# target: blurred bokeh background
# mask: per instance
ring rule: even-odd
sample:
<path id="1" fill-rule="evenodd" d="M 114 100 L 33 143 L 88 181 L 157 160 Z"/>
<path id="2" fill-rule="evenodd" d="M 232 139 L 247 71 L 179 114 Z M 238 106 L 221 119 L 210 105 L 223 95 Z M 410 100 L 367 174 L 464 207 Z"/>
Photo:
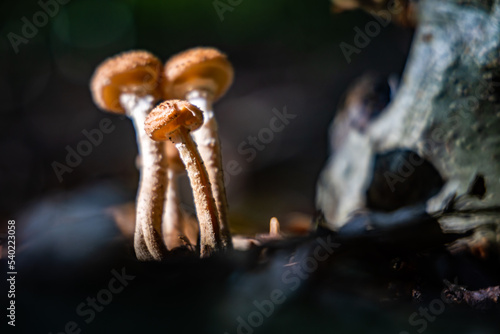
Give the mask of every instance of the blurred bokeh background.
<path id="1" fill-rule="evenodd" d="M 174 0 L 117 1 L 80 0 L 40 2 L 34 0 L 3 2 L 1 6 L 0 120 L 0 187 L 1 191 L 0 212 L 2 223 L 45 198 L 79 192 L 86 188 L 106 182 L 115 186 L 116 203 L 134 200 L 138 179 L 135 158 L 137 152 L 133 129 L 129 120 L 101 112 L 92 102 L 88 84 L 95 67 L 106 58 L 130 49 L 146 49 L 165 60 L 176 53 L 195 46 L 214 46 L 226 53 L 235 68 L 235 81 L 228 93 L 215 105 L 223 148 L 224 163 L 235 159 L 242 169 L 229 177 L 228 192 L 233 230 L 242 234 L 266 231 L 270 217 L 276 216 L 284 223 L 297 217 L 294 213 L 313 215 L 315 186 L 318 174 L 327 157 L 327 129 L 345 89 L 353 79 L 372 69 L 385 74 L 400 73 L 404 65 L 412 34 L 410 30 L 390 25 L 382 29 L 361 52 L 352 54 L 349 64 L 339 46 L 342 41 L 354 46 L 355 27 L 363 28 L 373 17 L 361 11 L 333 14 L 328 1 L 214 1 Z M 116 128 L 71 171 L 62 174 L 62 181 L 58 179 L 52 165 L 54 161 L 65 164 L 68 147 L 76 149 L 79 142 L 86 139 L 82 131 L 96 129 L 103 118 L 109 118 Z M 261 145 L 254 155 L 249 154 L 249 136 L 257 137 L 263 128 L 268 128 L 274 109 L 281 110 L 295 116 L 283 130 Z M 185 200 L 189 208 L 189 190 L 185 190 Z M 81 205 L 85 208 L 86 197 L 80 195 Z"/>

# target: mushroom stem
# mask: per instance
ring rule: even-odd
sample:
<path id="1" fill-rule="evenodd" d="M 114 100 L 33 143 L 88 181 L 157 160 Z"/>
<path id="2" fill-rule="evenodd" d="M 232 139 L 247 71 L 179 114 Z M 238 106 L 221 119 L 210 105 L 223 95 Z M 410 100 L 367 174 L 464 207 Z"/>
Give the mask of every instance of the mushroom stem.
<path id="1" fill-rule="evenodd" d="M 214 253 L 221 248 L 220 232 L 218 222 L 218 217 L 217 208 L 213 196 L 208 174 L 196 145 L 186 128 L 181 127 L 169 135 L 170 139 L 174 142 L 185 165 L 192 186 L 196 210 L 200 226 L 200 257 L 207 257 Z"/>
<path id="2" fill-rule="evenodd" d="M 205 165 L 211 184 L 214 199 L 216 204 L 219 220 L 222 245 L 224 249 L 232 248 L 232 240 L 229 228 L 228 217 L 228 204 L 225 189 L 221 149 L 218 133 L 218 126 L 214 114 L 212 106 L 212 94 L 205 90 L 193 90 L 186 95 L 186 99 L 191 103 L 203 111 L 204 122 L 202 126 L 191 134 L 198 146 L 199 151 Z"/>
<path id="3" fill-rule="evenodd" d="M 277 218 L 276 217 L 272 217 L 270 221 L 270 227 L 269 236 L 274 237 L 279 237 L 280 235 L 280 224 Z"/>
<path id="4" fill-rule="evenodd" d="M 134 94 L 120 94 L 120 102 L 124 108 L 128 117 L 132 119 L 135 127 L 139 153 L 141 157 L 142 168 L 140 174 L 140 180 L 137 198 L 136 226 L 135 230 L 134 246 L 138 260 L 161 260 L 165 258 L 167 254 L 167 250 L 162 241 L 161 235 L 161 221 L 165 196 L 165 189 L 167 182 L 166 168 L 167 164 L 163 152 L 163 143 L 154 141 L 149 138 L 144 129 L 144 122 L 150 110 L 153 108 L 154 98 L 148 95 L 140 97 Z"/>
<path id="5" fill-rule="evenodd" d="M 184 237 L 183 224 L 183 216 L 180 207 L 180 202 L 178 196 L 178 188 L 176 171 L 168 167 L 167 174 L 168 183 L 166 191 L 162 226 L 164 242 L 169 250 L 186 245 L 186 238 Z"/>

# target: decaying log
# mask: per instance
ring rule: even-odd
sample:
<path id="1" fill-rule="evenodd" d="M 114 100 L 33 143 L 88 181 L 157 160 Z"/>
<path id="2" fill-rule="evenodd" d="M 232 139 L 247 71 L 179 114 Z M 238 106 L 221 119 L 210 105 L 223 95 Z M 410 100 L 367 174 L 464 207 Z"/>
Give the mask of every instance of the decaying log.
<path id="1" fill-rule="evenodd" d="M 479 0 L 429 0 L 418 2 L 418 24 L 409 58 L 398 90 L 390 104 L 372 118 L 361 128 L 346 121 L 353 108 L 340 109 L 332 126 L 333 133 L 342 133 L 340 138 L 333 138 L 337 144 L 318 181 L 317 206 L 324 214 L 326 226 L 336 231 L 348 222 L 357 212 L 376 211 L 391 213 L 406 207 L 424 205 L 426 212 L 438 221 L 443 231 L 449 233 L 463 233 L 481 226 L 492 226 L 495 230 L 500 224 L 500 0 L 483 1 Z"/>

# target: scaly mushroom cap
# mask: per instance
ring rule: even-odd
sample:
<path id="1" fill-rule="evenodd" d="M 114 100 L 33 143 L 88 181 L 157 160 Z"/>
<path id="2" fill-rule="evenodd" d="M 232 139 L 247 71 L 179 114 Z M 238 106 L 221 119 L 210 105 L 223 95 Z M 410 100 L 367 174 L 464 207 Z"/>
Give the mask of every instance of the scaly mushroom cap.
<path id="1" fill-rule="evenodd" d="M 207 90 L 213 94 L 214 101 L 223 96 L 232 83 L 234 74 L 233 67 L 227 59 L 226 55 L 214 48 L 197 47 L 183 52 L 173 56 L 165 63 L 166 91 L 166 95 L 178 98 L 184 98 L 187 93 L 193 90 Z"/>
<path id="2" fill-rule="evenodd" d="M 172 142 L 169 141 L 168 140 L 164 146 L 165 156 L 166 154 L 167 160 L 168 168 L 172 169 L 175 173 L 178 173 L 185 172 L 185 166 L 181 158 L 178 150 Z"/>
<path id="3" fill-rule="evenodd" d="M 155 99 L 159 99 L 161 95 L 160 82 L 162 67 L 161 61 L 149 52 L 143 51 L 128 51 L 107 59 L 97 68 L 91 80 L 91 90 L 94 101 L 98 107 L 104 110 L 117 113 L 123 113 L 125 112 L 120 102 L 120 95 L 123 93 L 132 93 L 139 96 L 152 95 Z"/>
<path id="4" fill-rule="evenodd" d="M 203 114 L 200 109 L 186 101 L 180 100 L 169 100 L 161 103 L 150 112 L 145 122 L 145 131 L 154 141 L 164 141 L 168 139 L 170 133 L 171 133 L 182 127 L 186 128 L 190 131 L 198 129 L 203 123 Z"/>

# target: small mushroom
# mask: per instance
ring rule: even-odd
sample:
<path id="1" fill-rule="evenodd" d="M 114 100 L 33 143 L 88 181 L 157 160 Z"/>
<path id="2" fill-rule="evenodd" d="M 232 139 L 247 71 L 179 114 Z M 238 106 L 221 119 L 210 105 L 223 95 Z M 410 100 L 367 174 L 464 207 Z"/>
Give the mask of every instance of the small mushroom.
<path id="1" fill-rule="evenodd" d="M 166 159 L 163 155 L 163 144 L 152 141 L 146 134 L 143 125 L 147 115 L 161 95 L 160 82 L 162 64 L 156 57 L 146 51 L 129 51 L 105 60 L 96 70 L 91 80 L 91 89 L 93 98 L 98 107 L 106 111 L 126 115 L 132 119 L 135 127 L 142 167 L 137 198 L 137 207 L 134 246 L 137 258 L 141 260 L 161 260 L 166 256 L 167 252 L 161 237 L 161 218 L 163 210 L 166 182 Z"/>
<path id="2" fill-rule="evenodd" d="M 197 215 L 200 226 L 200 257 L 206 257 L 222 249 L 221 245 L 218 215 L 209 178 L 199 152 L 195 143 L 191 137 L 190 132 L 199 128 L 203 123 L 203 112 L 195 106 L 186 101 L 176 100 L 169 100 L 161 103 L 152 110 L 145 122 L 145 131 L 154 141 L 164 141 L 169 139 L 175 144 L 186 167 L 189 179 L 191 183 Z"/>
<path id="3" fill-rule="evenodd" d="M 165 63 L 166 95 L 175 98 L 184 99 L 197 106 L 203 111 L 204 123 L 200 128 L 192 134 L 194 139 L 197 144 L 209 176 L 220 222 L 222 243 L 224 248 L 231 248 L 232 246 L 227 213 L 228 207 L 225 189 L 220 142 L 218 134 L 218 126 L 214 116 L 212 104 L 226 92 L 233 80 L 233 68 L 225 55 L 216 49 L 199 47 L 187 50 L 172 57 Z"/>
<path id="4" fill-rule="evenodd" d="M 270 230 L 269 235 L 270 237 L 279 238 L 281 234 L 280 229 L 280 224 L 277 218 L 276 217 L 272 217 L 270 221 Z"/>
<path id="5" fill-rule="evenodd" d="M 270 220 L 269 229 L 269 233 L 267 234 L 259 234 L 255 237 L 259 240 L 264 241 L 276 240 L 284 238 L 283 237 L 281 233 L 280 223 L 276 217 L 272 217 Z"/>

